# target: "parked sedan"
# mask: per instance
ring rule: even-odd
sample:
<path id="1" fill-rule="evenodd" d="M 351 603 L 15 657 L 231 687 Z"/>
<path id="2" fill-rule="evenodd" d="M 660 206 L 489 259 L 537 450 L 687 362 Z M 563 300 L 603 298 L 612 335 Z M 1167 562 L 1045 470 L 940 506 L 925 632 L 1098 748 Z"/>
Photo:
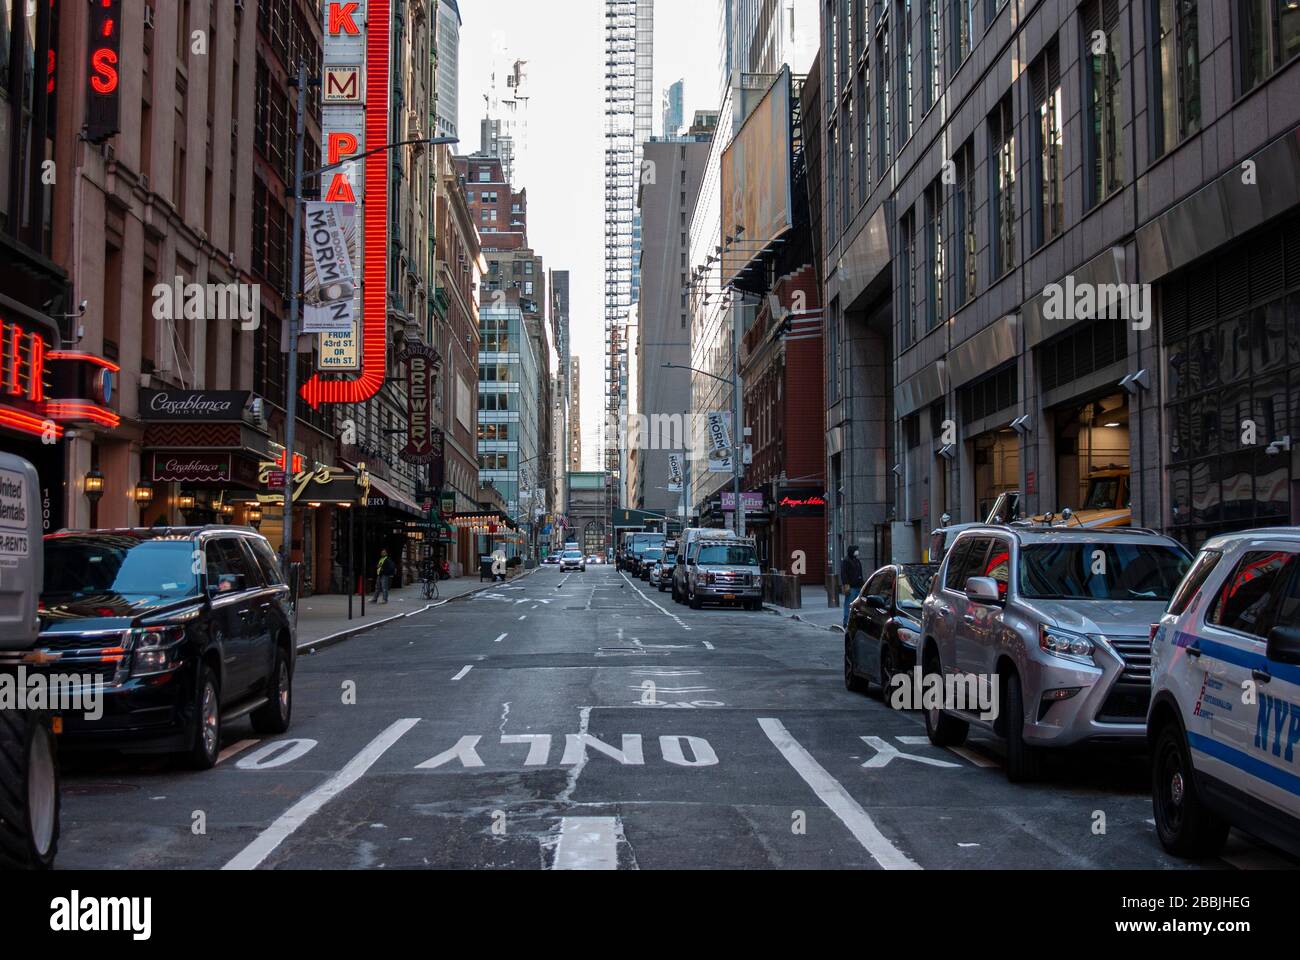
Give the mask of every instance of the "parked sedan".
<path id="1" fill-rule="evenodd" d="M 676 564 L 676 553 L 666 554 L 666 555 L 652 567 L 649 581 L 650 585 L 656 587 L 659 592 L 665 592 L 672 583 L 673 570 Z"/>
<path id="2" fill-rule="evenodd" d="M 637 570 L 638 577 L 643 581 L 650 581 L 652 568 L 663 560 L 663 548 L 656 546 L 646 548 L 639 559 Z"/>
<path id="3" fill-rule="evenodd" d="M 858 597 L 851 604 L 849 622 L 844 643 L 844 679 L 846 688 L 852 691 L 865 691 L 871 682 L 877 682 L 887 703 L 892 678 L 897 674 L 910 672 L 916 664 L 922 606 L 938 568 L 938 564 L 892 564 L 879 569 L 868 578 Z"/>

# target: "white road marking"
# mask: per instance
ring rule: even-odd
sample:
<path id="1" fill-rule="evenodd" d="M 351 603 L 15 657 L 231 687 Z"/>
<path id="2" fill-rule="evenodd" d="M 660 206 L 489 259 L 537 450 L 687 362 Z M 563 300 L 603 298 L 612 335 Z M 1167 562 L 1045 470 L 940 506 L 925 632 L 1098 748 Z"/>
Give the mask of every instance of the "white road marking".
<path id="1" fill-rule="evenodd" d="M 881 833 L 872 819 L 839 782 L 832 777 L 788 731 L 780 721 L 774 718 L 758 718 L 760 726 L 776 748 L 825 805 L 835 814 L 870 855 L 883 869 L 922 869 L 899 850 Z"/>
<path id="2" fill-rule="evenodd" d="M 673 620 L 686 631 L 691 631 L 691 627 L 689 626 L 676 615 L 649 598 L 633 581 L 624 574 L 620 572 L 620 576 L 648 603 Z"/>
<path id="3" fill-rule="evenodd" d="M 311 739 L 289 739 L 269 742 L 254 752 L 243 757 L 236 762 L 236 768 L 243 770 L 267 770 L 286 765 L 306 755 L 318 745 L 318 741 Z"/>
<path id="4" fill-rule="evenodd" d="M 518 618 L 520 622 L 527 619 L 527 615 L 525 614 L 526 615 L 522 615 Z"/>
<path id="5" fill-rule="evenodd" d="M 861 736 L 860 739 L 877 751 L 875 755 L 860 765 L 864 768 L 879 768 L 887 766 L 895 759 L 909 760 L 927 765 L 943 768 L 960 768 L 960 764 L 903 752 L 881 738 L 873 736 Z M 908 741 L 929 743 L 928 737 L 897 737 L 906 744 Z"/>
<path id="6" fill-rule="evenodd" d="M 259 739 L 246 739 L 238 742 L 221 751 L 216 762 L 218 765 L 226 760 L 259 743 Z"/>
<path id="7" fill-rule="evenodd" d="M 458 681 L 464 678 L 472 669 L 474 665 L 466 665 L 451 679 L 454 681 Z"/>
<path id="8" fill-rule="evenodd" d="M 552 869 L 561 870 L 616 870 L 618 823 L 616 817 L 565 817 L 561 819 L 559 840 Z"/>
<path id="9" fill-rule="evenodd" d="M 224 870 L 251 870 L 260 865 L 278 846 L 327 803 L 354 783 L 399 739 L 419 722 L 419 718 L 405 718 L 396 721 L 376 737 L 341 770 L 297 802 L 223 867 Z"/>
<path id="10" fill-rule="evenodd" d="M 499 643 L 507 637 L 509 633 L 504 633 L 498 636 L 494 642 Z"/>
<path id="11" fill-rule="evenodd" d="M 996 768 L 1000 765 L 994 760 L 965 746 L 950 746 L 947 749 L 956 755 L 981 768 Z"/>

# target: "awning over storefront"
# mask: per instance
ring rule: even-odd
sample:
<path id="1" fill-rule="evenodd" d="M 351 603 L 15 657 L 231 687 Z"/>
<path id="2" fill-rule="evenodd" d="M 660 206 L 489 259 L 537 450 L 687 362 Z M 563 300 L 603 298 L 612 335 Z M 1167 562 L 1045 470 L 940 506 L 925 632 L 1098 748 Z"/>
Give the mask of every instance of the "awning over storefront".
<path id="1" fill-rule="evenodd" d="M 371 474 L 370 479 L 370 492 L 367 505 L 371 507 L 386 507 L 421 518 L 425 517 L 425 511 L 410 497 L 399 490 L 391 484 Z"/>
<path id="2" fill-rule="evenodd" d="M 451 516 L 450 522 L 454 527 L 470 530 L 475 533 L 486 535 L 490 535 L 500 531 L 503 527 L 510 530 L 517 530 L 519 526 L 504 513 L 499 511 L 481 511 L 472 513 L 456 513 Z"/>

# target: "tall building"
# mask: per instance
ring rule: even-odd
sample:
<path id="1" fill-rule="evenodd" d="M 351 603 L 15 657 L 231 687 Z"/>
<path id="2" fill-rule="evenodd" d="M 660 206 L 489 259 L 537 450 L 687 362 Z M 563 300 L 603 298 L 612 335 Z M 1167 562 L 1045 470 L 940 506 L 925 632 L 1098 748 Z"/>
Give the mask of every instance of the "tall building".
<path id="1" fill-rule="evenodd" d="M 634 269 L 640 249 L 640 224 L 636 204 L 636 186 L 641 167 L 641 145 L 651 137 L 653 124 L 653 0 L 605 0 L 606 97 L 605 102 L 605 333 L 606 345 L 605 378 L 606 406 L 604 448 L 606 471 L 620 477 L 626 476 L 626 448 L 616 424 L 625 419 L 628 401 L 628 312 L 637 297 L 639 280 Z"/>
<path id="2" fill-rule="evenodd" d="M 436 49 L 437 53 L 437 80 L 436 135 L 442 137 L 458 137 L 459 71 L 459 42 L 460 30 L 463 24 L 457 0 L 438 0 Z"/>
<path id="3" fill-rule="evenodd" d="M 655 177 L 642 177 L 638 198 L 643 227 L 643 248 L 638 268 L 641 276 L 640 322 L 637 331 L 638 376 L 635 430 L 630 432 L 640 450 L 628 506 L 670 513 L 675 518 L 682 494 L 669 491 L 669 455 L 684 455 L 689 439 L 686 435 L 690 418 L 690 373 L 685 368 L 691 365 L 691 332 L 688 304 L 688 238 L 685 222 L 694 206 L 710 153 L 710 137 L 696 139 L 676 137 L 655 138 L 644 145 L 644 162 Z M 664 363 L 672 363 L 683 369 L 665 369 Z"/>
<path id="4" fill-rule="evenodd" d="M 819 111 L 821 220 L 827 311 L 827 470 L 833 511 L 833 562 L 855 543 L 869 563 L 922 557 L 927 533 L 948 513 L 955 521 L 978 521 L 999 493 L 1018 491 L 1029 514 L 1092 503 L 1131 507 L 1133 524 L 1168 531 L 1194 548 L 1215 532 L 1300 521 L 1300 462 L 1295 401 L 1300 355 L 1281 346 L 1300 326 L 1300 54 L 1295 14 L 1284 4 L 1138 4 L 1090 1 L 1066 5 L 952 4 L 938 44 L 934 4 L 872 4 L 870 22 L 850 21 L 826 5 Z M 1101 32 L 1105 43 L 1080 43 Z"/>
<path id="5" fill-rule="evenodd" d="M 523 184 L 527 183 L 528 115 L 530 95 L 528 82 L 527 61 L 518 59 L 510 61 L 504 49 L 498 48 L 495 54 L 489 89 L 484 95 L 485 112 L 480 124 L 480 153 L 501 160 L 505 179 L 508 183 Z"/>
<path id="6" fill-rule="evenodd" d="M 566 509 L 562 498 L 568 490 L 562 479 L 569 468 L 568 450 L 572 409 L 570 370 L 572 354 L 570 323 L 570 272 L 552 270 L 549 279 L 551 328 L 557 355 L 554 371 L 553 404 L 554 417 L 551 449 L 555 452 L 552 461 L 554 488 L 554 511 L 561 513 Z"/>
<path id="7" fill-rule="evenodd" d="M 484 271 L 479 286 L 481 335 L 478 434 L 478 450 L 481 483 L 491 483 L 506 502 L 508 513 L 524 530 L 524 537 L 509 549 L 522 554 L 528 545 L 535 544 L 541 517 L 554 504 L 553 460 L 559 456 L 552 437 L 553 374 L 551 364 L 555 338 L 547 323 L 548 294 L 544 261 L 528 246 L 526 190 L 516 192 L 504 173 L 503 159 L 479 154 L 455 159 L 471 218 L 479 226 Z"/>
<path id="8" fill-rule="evenodd" d="M 569 473 L 580 472 L 582 468 L 581 384 L 580 360 L 576 355 L 570 360 L 569 377 L 569 395 L 568 446 L 567 465 Z"/>
<path id="9" fill-rule="evenodd" d="M 684 79 L 680 79 L 664 90 L 662 112 L 663 121 L 662 136 L 669 138 L 677 136 L 681 133 L 684 122 Z"/>

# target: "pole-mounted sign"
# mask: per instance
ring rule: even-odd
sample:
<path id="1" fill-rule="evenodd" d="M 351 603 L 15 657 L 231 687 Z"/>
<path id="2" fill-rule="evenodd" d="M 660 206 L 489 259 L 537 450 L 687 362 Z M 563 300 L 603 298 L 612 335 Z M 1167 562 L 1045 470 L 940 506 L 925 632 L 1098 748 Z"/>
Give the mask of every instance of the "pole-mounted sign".
<path id="1" fill-rule="evenodd" d="M 120 76 L 120 43 L 121 29 L 120 12 L 121 0 L 91 0 L 89 23 L 89 60 L 85 138 L 91 144 L 101 144 L 119 132 Z"/>

